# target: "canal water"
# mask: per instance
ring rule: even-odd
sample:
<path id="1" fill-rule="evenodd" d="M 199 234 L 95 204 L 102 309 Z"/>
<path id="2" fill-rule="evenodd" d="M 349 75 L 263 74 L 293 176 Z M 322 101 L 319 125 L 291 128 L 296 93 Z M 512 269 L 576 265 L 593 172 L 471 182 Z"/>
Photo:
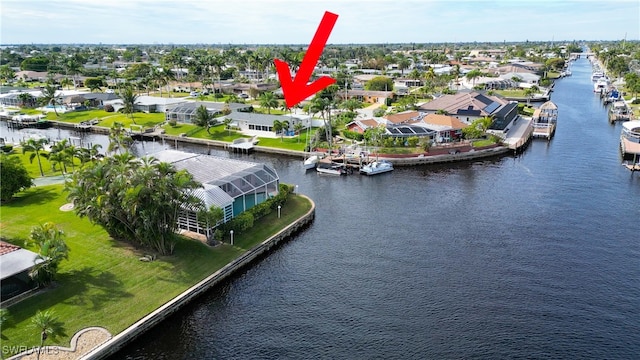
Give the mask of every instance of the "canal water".
<path id="1" fill-rule="evenodd" d="M 589 61 L 581 58 L 572 65 L 573 76 L 558 80 L 551 98 L 559 107 L 558 128 L 552 141 L 534 140 L 521 155 L 442 166 L 397 168 L 393 172 L 372 177 L 358 176 L 328 177 L 301 170 L 301 160 L 263 155 L 235 155 L 215 150 L 211 153 L 268 163 L 276 168 L 282 181 L 299 185 L 299 190 L 317 202 L 316 220 L 308 229 L 253 266 L 205 295 L 116 354 L 112 359 L 263 359 L 286 358 L 372 359 L 407 358 L 423 359 L 520 358 L 636 358 L 640 352 L 640 176 L 622 168 L 619 147 L 620 124 L 609 125 L 606 110 L 592 91 Z M 144 153 L 161 144 L 145 144 Z"/>

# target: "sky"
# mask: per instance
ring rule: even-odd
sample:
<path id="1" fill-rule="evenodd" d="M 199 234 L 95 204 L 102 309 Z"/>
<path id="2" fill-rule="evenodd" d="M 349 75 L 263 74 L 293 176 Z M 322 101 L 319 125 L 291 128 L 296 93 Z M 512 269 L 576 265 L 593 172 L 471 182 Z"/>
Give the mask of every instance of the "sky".
<path id="1" fill-rule="evenodd" d="M 294 1 L 276 0 L 0 0 L 0 44 L 183 44 L 309 44 L 326 10 L 339 16 L 327 43 L 332 44 L 474 42 L 592 40 L 638 40 L 640 36 L 640 0 L 577 0 L 573 1 L 551 0 L 525 0 L 463 1 L 425 0 L 419 1 L 391 0 L 300 0 Z"/>

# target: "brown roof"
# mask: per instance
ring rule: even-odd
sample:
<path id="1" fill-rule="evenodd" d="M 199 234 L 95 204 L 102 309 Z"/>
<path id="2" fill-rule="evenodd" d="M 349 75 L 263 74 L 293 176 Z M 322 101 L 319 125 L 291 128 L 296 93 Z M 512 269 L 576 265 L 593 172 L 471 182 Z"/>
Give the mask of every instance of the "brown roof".
<path id="1" fill-rule="evenodd" d="M 410 112 L 405 112 L 401 113 L 386 115 L 384 118 L 388 120 L 390 122 L 394 124 L 400 124 L 408 122 L 408 121 L 416 119 L 420 117 L 420 113 L 416 111 L 408 111 Z"/>
<path id="2" fill-rule="evenodd" d="M 431 124 L 451 127 L 453 129 L 462 129 L 468 126 L 462 122 L 457 118 L 451 116 L 436 114 L 429 114 L 422 119 L 413 123 L 421 122 L 427 124 Z"/>
<path id="3" fill-rule="evenodd" d="M 20 249 L 20 247 L 6 242 L 0 240 L 0 256 Z"/>
<path id="4" fill-rule="evenodd" d="M 483 96 L 502 105 L 509 103 L 506 99 L 479 93 L 480 92 L 463 92 L 452 95 L 444 95 L 420 106 L 420 110 L 433 111 L 443 110 L 450 114 L 454 114 L 458 112 L 458 110 L 466 110 L 470 109 L 475 110 L 482 110 L 488 105 L 478 99 L 479 96 Z M 490 115 L 485 113 L 483 111 L 483 115 Z"/>
<path id="5" fill-rule="evenodd" d="M 360 123 L 366 126 L 371 127 L 376 127 L 380 125 L 376 120 L 372 119 L 366 119 L 364 120 L 359 120 Z"/>

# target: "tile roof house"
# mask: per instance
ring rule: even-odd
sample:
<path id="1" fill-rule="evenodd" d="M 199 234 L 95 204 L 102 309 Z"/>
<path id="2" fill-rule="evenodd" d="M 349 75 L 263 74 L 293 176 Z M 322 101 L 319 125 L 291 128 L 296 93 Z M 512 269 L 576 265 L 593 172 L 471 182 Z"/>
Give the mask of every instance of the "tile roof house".
<path id="1" fill-rule="evenodd" d="M 454 95 L 444 95 L 432 101 L 422 104 L 418 109 L 421 113 L 432 114 L 442 112 L 459 119 L 463 122 L 469 124 L 475 119 L 493 115 L 499 108 L 509 103 L 505 98 L 493 95 L 489 95 L 476 91 L 469 92 L 460 92 Z"/>
<path id="2" fill-rule="evenodd" d="M 355 99 L 362 102 L 369 103 L 378 103 L 385 104 L 387 101 L 387 99 L 393 99 L 394 95 L 393 91 L 380 91 L 360 90 L 356 90 L 352 89 L 348 90 L 346 94 L 342 92 L 338 92 L 338 96 L 340 96 L 342 100 Z"/>
<path id="3" fill-rule="evenodd" d="M 364 119 L 362 120 L 355 120 L 347 124 L 346 125 L 347 130 L 360 133 L 364 133 L 367 129 L 376 127 L 385 124 L 374 119 Z"/>
<path id="4" fill-rule="evenodd" d="M 400 124 L 408 123 L 421 118 L 425 115 L 417 111 L 406 111 L 401 113 L 391 114 L 384 116 L 388 123 L 397 125 Z"/>

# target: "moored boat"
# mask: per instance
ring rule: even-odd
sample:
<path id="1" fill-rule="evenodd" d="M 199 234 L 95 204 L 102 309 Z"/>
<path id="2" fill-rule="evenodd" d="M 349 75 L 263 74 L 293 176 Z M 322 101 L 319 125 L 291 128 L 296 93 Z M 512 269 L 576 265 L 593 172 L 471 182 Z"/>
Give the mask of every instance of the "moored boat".
<path id="1" fill-rule="evenodd" d="M 338 175 L 342 175 L 347 173 L 347 172 L 344 165 L 339 163 L 319 161 L 316 170 L 319 174 Z"/>
<path id="2" fill-rule="evenodd" d="M 640 120 L 636 120 L 632 121 L 629 121 L 622 123 L 622 128 L 620 140 L 620 146 L 623 157 L 628 156 L 632 156 L 635 164 L 640 154 Z"/>
<path id="3" fill-rule="evenodd" d="M 558 114 L 558 109 L 556 105 L 550 101 L 546 101 L 540 108 L 536 109 L 532 117 L 532 122 L 533 130 L 532 137 L 543 137 L 550 139 L 554 135 L 556 127 Z"/>
<path id="4" fill-rule="evenodd" d="M 383 160 L 377 160 L 363 166 L 360 170 L 360 173 L 367 175 L 374 175 L 391 171 L 394 169 L 393 164 L 387 161 Z"/>

